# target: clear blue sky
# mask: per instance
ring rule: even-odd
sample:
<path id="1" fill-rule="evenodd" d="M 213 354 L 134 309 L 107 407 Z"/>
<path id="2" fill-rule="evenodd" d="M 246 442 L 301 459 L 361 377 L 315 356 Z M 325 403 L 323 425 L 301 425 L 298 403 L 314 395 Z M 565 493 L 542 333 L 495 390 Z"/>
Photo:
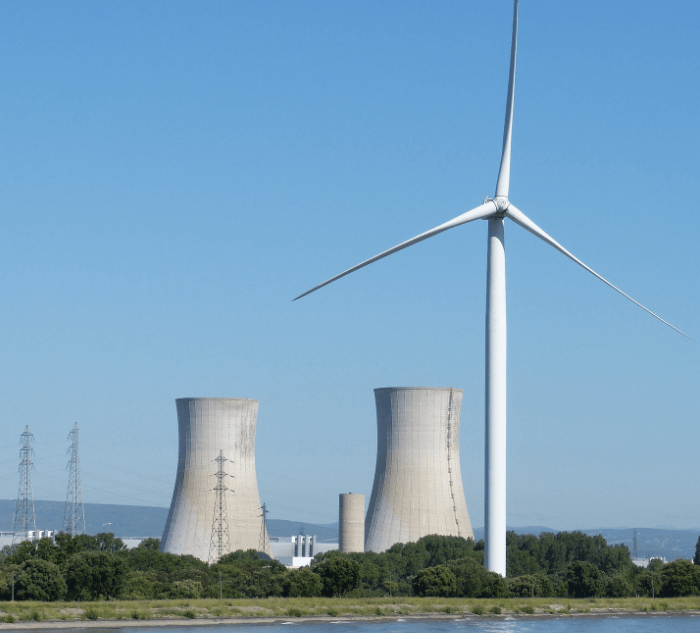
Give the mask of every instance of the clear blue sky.
<path id="1" fill-rule="evenodd" d="M 336 521 L 338 492 L 371 492 L 376 445 L 373 387 L 438 386 L 465 389 L 461 435 L 464 484 L 474 525 L 483 525 L 483 414 L 486 223 L 463 226 L 367 268 L 297 303 L 291 298 L 343 269 L 475 206 L 494 191 L 502 137 L 512 9 L 511 0 L 454 2 L 85 2 L 9 2 L 0 3 L 0 275 L 2 444 L 0 448 L 0 497 L 16 497 L 19 436 L 27 423 L 35 435 L 34 498 L 63 500 L 66 491 L 67 433 L 79 422 L 85 501 L 168 506 L 178 457 L 174 398 L 192 396 L 259 398 L 257 450 L 259 487 L 273 517 L 321 523 Z M 676 326 L 700 340 L 700 233 L 695 202 L 700 164 L 698 4 L 689 0 L 564 2 L 521 0 L 511 200 L 583 261 Z M 627 526 L 699 527 L 700 349 L 510 222 L 506 227 L 509 336 L 508 523 L 564 529 Z"/>

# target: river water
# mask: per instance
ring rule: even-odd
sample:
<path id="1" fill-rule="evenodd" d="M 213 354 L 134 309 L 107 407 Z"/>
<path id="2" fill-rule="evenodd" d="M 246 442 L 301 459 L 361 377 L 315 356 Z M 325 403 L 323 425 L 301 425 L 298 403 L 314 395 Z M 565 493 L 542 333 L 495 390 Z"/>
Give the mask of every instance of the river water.
<path id="1" fill-rule="evenodd" d="M 373 621 L 345 621 L 341 619 L 331 622 L 284 621 L 272 624 L 243 624 L 181 627 L 159 626 L 151 631 L 159 633 L 285 633 L 308 631 L 312 633 L 529 633 L 693 633 L 700 631 L 700 615 L 678 616 L 649 615 L 633 616 L 529 618 L 492 617 L 488 616 L 447 619 Z M 130 627 L 118 629 L 120 633 L 144 633 L 144 628 Z M 91 629 L 90 633 L 116 630 L 105 627 L 105 629 Z M 86 633 L 86 629 L 68 629 L 77 633 Z"/>

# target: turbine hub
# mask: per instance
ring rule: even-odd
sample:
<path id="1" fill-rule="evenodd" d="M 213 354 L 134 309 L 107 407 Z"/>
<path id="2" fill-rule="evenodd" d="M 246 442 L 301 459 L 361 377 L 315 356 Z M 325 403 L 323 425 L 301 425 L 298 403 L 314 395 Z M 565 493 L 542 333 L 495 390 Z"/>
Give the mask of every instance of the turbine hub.
<path id="1" fill-rule="evenodd" d="M 504 218 L 507 210 L 510 205 L 510 202 L 507 196 L 496 196 L 493 198 L 486 197 L 485 202 L 493 202 L 497 212 L 496 217 Z"/>

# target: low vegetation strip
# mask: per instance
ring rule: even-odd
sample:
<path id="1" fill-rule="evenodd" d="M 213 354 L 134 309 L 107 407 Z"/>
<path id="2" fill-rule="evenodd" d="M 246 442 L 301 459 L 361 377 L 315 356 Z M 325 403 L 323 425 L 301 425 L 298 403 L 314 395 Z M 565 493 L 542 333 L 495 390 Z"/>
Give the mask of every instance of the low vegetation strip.
<path id="1" fill-rule="evenodd" d="M 73 602 L 0 602 L 0 628 L 10 628 L 18 623 L 42 623 L 46 626 L 63 621 L 77 623 L 82 621 L 111 622 L 138 620 L 140 625 L 153 621 L 195 620 L 199 622 L 259 618 L 289 619 L 300 618 L 332 618 L 341 617 L 371 619 L 412 616 L 417 617 L 435 616 L 482 617 L 507 616 L 560 616 L 629 614 L 646 612 L 661 614 L 700 613 L 700 597 L 653 600 L 641 598 L 605 599 L 574 599 L 561 602 L 535 598 L 503 599 L 498 600 L 449 598 L 445 599 L 406 597 L 397 599 L 385 598 L 282 598 L 217 600 L 116 601 L 87 603 Z"/>

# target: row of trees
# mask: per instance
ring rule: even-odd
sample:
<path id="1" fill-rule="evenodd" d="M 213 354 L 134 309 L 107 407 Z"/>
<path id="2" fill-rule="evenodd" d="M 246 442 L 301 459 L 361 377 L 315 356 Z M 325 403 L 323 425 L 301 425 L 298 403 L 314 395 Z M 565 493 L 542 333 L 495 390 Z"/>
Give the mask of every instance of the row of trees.
<path id="1" fill-rule="evenodd" d="M 397 544 L 384 553 L 343 554 L 332 552 L 317 556 L 311 568 L 312 572 L 334 559 L 348 559 L 359 565 L 359 585 L 353 591 L 366 595 L 405 595 L 492 598 L 517 597 L 592 597 L 671 596 L 700 594 L 700 569 L 689 562 L 681 560 L 665 565 L 660 561 L 652 561 L 648 569 L 637 567 L 632 563 L 628 548 L 623 545 L 609 546 L 602 536 L 591 537 L 579 532 L 544 533 L 539 536 L 507 534 L 507 579 L 485 569 L 483 540 L 478 542 L 451 537 L 428 536 L 415 543 Z"/>
<path id="2" fill-rule="evenodd" d="M 608 546 L 604 539 L 576 532 L 521 536 L 509 532 L 507 555 L 508 579 L 484 569 L 484 543 L 455 537 L 428 536 L 415 543 L 397 544 L 384 553 L 343 554 L 335 551 L 316 556 L 309 569 L 289 570 L 275 560 L 261 559 L 254 550 L 233 552 L 211 566 L 189 555 L 178 556 L 160 552 L 158 539 L 149 539 L 128 551 L 121 540 L 108 533 L 94 536 L 58 534 L 54 543 L 51 539 L 22 543 L 13 550 L 6 548 L 0 558 L 0 599 L 56 601 L 63 599 L 85 601 L 103 599 L 222 598 L 381 596 L 413 595 L 497 598 L 516 597 L 670 596 L 700 594 L 700 568 L 683 559 L 666 565 L 654 560 L 647 570 L 633 566 L 626 546 Z"/>

